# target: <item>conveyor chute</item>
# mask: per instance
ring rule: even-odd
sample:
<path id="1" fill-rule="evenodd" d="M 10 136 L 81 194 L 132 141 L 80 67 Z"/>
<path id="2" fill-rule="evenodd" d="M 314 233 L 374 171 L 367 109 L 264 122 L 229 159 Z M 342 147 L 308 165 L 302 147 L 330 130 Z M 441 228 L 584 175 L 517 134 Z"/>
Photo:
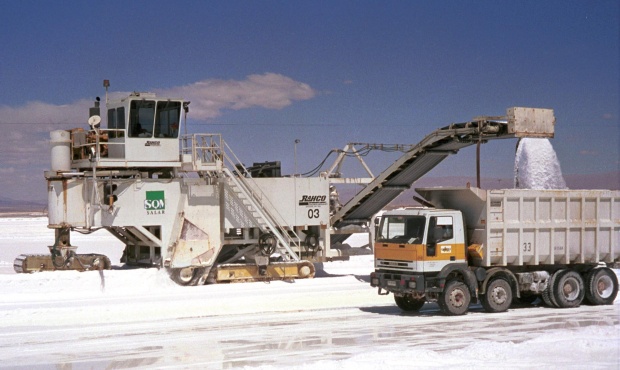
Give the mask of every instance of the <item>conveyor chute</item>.
<path id="1" fill-rule="evenodd" d="M 357 223 L 361 220 L 369 220 L 375 214 L 387 205 L 417 180 L 426 174 L 451 154 L 456 154 L 460 149 L 488 140 L 520 137 L 553 137 L 554 133 L 555 117 L 552 109 L 514 107 L 508 109 L 505 117 L 494 117 L 484 116 L 474 118 L 471 122 L 452 124 L 437 130 L 428 135 L 410 150 L 403 155 L 359 192 L 335 214 L 331 218 L 332 226 L 337 229 L 353 223 Z M 332 236 L 332 243 L 345 240 L 350 234 L 339 233 Z"/>

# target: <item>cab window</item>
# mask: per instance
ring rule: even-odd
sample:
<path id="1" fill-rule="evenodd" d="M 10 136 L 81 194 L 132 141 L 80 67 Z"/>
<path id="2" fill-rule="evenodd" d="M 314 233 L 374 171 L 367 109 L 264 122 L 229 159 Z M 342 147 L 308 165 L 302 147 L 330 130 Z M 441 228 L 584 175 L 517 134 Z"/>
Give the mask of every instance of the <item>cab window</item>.
<path id="1" fill-rule="evenodd" d="M 124 137 L 124 131 L 117 131 L 125 129 L 125 118 L 124 114 L 125 110 L 123 106 L 115 109 L 109 109 L 107 114 L 108 120 L 108 129 L 113 130 L 109 132 L 109 138 L 119 138 Z"/>
<path id="2" fill-rule="evenodd" d="M 126 126 L 125 125 L 125 108 L 123 107 L 118 107 L 116 111 L 116 117 L 117 115 L 116 122 L 116 128 L 120 130 L 125 130 Z M 115 137 L 124 137 L 124 131 L 117 131 Z"/>
<path id="3" fill-rule="evenodd" d="M 133 138 L 140 137 L 145 138 L 152 137 L 153 131 L 155 112 L 155 101 L 143 100 L 132 100 L 130 107 L 130 113 L 129 132 L 128 136 Z"/>
<path id="4" fill-rule="evenodd" d="M 155 125 L 154 136 L 162 138 L 177 138 L 179 131 L 179 125 L 181 114 L 181 102 L 175 101 L 159 101 L 157 104 L 157 111 Z"/>
<path id="5" fill-rule="evenodd" d="M 422 216 L 384 216 L 379 227 L 379 232 L 377 236 L 377 241 L 382 242 L 417 244 L 421 243 L 424 233 L 426 219 Z"/>
<path id="6" fill-rule="evenodd" d="M 436 217 L 434 216 L 430 218 L 429 224 L 428 243 L 439 243 L 448 240 L 453 239 L 454 235 L 453 230 L 453 224 L 452 217 L 447 216 Z"/>
<path id="7" fill-rule="evenodd" d="M 108 129 L 116 129 L 117 127 L 116 120 L 117 118 L 116 113 L 116 109 L 108 109 L 107 114 L 108 123 L 107 124 Z M 109 135 L 109 137 L 116 137 L 116 134 L 113 130 Z"/>

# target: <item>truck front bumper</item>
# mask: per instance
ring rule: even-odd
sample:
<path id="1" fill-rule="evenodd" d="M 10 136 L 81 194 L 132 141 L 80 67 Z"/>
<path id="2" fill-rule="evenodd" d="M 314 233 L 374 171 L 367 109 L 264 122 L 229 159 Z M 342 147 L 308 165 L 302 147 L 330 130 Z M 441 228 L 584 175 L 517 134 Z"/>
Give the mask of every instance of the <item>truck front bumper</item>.
<path id="1" fill-rule="evenodd" d="M 415 274 L 408 274 L 384 272 L 373 272 L 370 276 L 370 286 L 379 288 L 380 295 L 382 289 L 388 292 L 405 294 L 412 293 L 424 293 L 426 290 L 425 278 L 423 275 Z"/>

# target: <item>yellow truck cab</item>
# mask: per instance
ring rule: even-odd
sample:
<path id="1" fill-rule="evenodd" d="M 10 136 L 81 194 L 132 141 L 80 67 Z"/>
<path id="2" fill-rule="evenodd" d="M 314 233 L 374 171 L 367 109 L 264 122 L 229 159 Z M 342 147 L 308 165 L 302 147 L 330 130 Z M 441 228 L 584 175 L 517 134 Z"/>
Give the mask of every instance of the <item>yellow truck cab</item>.
<path id="1" fill-rule="evenodd" d="M 413 209 L 407 209 L 384 214 L 376 240 L 375 248 L 376 264 L 376 269 L 398 270 L 406 274 L 437 273 L 447 266 L 466 262 L 463 223 L 460 212 L 447 210 Z"/>
<path id="2" fill-rule="evenodd" d="M 425 208 L 410 208 L 385 212 L 381 218 L 376 234 L 375 247 L 375 271 L 372 275 L 372 284 L 380 289 L 385 288 L 394 293 L 397 305 L 405 310 L 417 310 L 425 303 L 425 295 L 436 295 L 443 291 L 446 278 L 457 273 L 464 279 L 475 282 L 475 277 L 468 267 L 463 219 L 460 211 Z M 456 292 L 452 298 L 458 306 L 459 297 Z M 466 286 L 461 283 L 458 288 L 468 290 Z M 468 304 L 461 297 L 461 305 Z M 474 290 L 471 295 L 475 296 Z"/>

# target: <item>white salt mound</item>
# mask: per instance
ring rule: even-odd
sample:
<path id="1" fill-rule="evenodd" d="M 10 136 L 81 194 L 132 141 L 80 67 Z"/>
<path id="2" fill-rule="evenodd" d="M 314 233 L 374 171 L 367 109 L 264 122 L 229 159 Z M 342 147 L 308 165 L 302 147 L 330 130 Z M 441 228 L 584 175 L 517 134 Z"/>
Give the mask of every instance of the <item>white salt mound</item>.
<path id="1" fill-rule="evenodd" d="M 520 140 L 516 153 L 515 164 L 515 188 L 524 189 L 535 189 L 539 190 L 550 189 L 567 189 L 566 183 L 563 177 L 557 156 L 549 140 L 547 139 L 537 139 L 525 138 Z"/>

